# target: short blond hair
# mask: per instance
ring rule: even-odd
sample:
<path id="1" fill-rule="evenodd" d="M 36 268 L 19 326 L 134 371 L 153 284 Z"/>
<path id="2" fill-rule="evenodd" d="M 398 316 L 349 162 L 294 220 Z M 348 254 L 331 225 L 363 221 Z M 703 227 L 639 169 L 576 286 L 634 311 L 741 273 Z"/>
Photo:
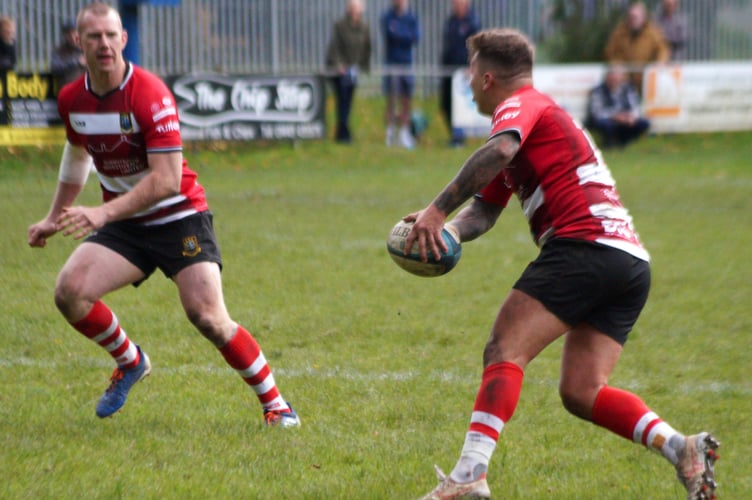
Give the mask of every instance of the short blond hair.
<path id="1" fill-rule="evenodd" d="M 80 32 L 82 20 L 87 13 L 91 13 L 97 16 L 105 16 L 113 12 L 114 12 L 120 22 L 120 26 L 122 30 L 122 21 L 119 12 L 111 5 L 102 1 L 95 1 L 83 7 L 79 12 L 76 18 L 76 29 Z"/>

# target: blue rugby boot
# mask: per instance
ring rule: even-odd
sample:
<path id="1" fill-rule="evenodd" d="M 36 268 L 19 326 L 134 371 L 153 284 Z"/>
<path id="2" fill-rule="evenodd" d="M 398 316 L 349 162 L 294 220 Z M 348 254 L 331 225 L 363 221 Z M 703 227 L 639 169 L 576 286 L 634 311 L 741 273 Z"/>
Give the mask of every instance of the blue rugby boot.
<path id="1" fill-rule="evenodd" d="M 102 396 L 99 401 L 96 408 L 96 414 L 99 418 L 103 418 L 111 416 L 123 407 L 127 399 L 128 394 L 134 384 L 150 374 L 151 368 L 150 360 L 146 354 L 137 346 L 140 357 L 139 364 L 130 369 L 123 370 L 118 367 L 114 371 L 111 377 L 111 384 Z"/>

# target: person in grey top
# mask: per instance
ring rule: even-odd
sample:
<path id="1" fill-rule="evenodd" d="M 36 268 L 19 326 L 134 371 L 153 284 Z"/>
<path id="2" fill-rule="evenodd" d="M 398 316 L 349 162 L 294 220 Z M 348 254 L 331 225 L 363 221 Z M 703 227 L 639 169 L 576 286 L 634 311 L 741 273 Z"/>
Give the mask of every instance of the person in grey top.
<path id="1" fill-rule="evenodd" d="M 660 9 L 656 15 L 655 20 L 661 29 L 671 49 L 671 61 L 680 61 L 686 59 L 686 45 L 688 37 L 688 20 L 686 15 L 679 11 L 679 0 L 662 0 Z"/>
<path id="2" fill-rule="evenodd" d="M 331 39 L 327 50 L 326 63 L 328 70 L 332 76 L 331 80 L 335 92 L 337 112 L 336 141 L 340 143 L 350 143 L 352 139 L 349 122 L 353 99 L 358 82 L 358 74 L 362 71 L 367 72 L 370 68 L 371 46 L 370 29 L 363 19 L 363 14 L 365 6 L 363 0 L 348 0 L 345 15 L 335 23 Z"/>

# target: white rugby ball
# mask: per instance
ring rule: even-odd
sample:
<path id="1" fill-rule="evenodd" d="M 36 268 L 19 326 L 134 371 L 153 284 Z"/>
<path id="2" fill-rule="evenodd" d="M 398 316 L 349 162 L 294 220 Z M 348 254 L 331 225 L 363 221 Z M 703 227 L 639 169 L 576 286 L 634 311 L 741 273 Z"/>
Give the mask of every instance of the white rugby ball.
<path id="1" fill-rule="evenodd" d="M 447 252 L 442 252 L 437 261 L 429 249 L 427 262 L 421 262 L 417 242 L 413 246 L 410 253 L 405 256 L 406 239 L 412 228 L 413 223 L 400 220 L 391 230 L 387 239 L 387 250 L 393 261 L 401 268 L 415 275 L 425 277 L 433 277 L 446 274 L 455 267 L 461 256 L 461 244 L 453 234 L 445 228 L 442 231 L 442 236 L 448 248 Z"/>

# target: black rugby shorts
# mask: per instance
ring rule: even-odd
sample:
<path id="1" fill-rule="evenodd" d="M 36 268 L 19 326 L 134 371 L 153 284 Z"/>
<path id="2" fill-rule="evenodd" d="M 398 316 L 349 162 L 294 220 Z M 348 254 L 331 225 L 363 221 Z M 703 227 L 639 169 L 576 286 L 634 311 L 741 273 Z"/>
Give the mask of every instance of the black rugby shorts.
<path id="1" fill-rule="evenodd" d="M 647 300 L 651 280 L 649 263 L 619 249 L 579 240 L 555 239 L 546 243 L 536 259 L 528 265 L 514 287 L 538 300 L 552 313 L 564 322 L 573 327 L 585 321 L 623 345 L 626 340 Z"/>
<path id="2" fill-rule="evenodd" d="M 165 224 L 147 226 L 126 221 L 118 221 L 107 224 L 87 237 L 85 241 L 100 244 L 118 253 L 140 269 L 147 277 L 133 284 L 137 286 L 152 274 L 157 267 L 169 278 L 173 276 L 186 267 L 198 262 L 215 262 L 222 266 L 220 250 L 213 227 L 213 216 L 208 210 Z"/>

